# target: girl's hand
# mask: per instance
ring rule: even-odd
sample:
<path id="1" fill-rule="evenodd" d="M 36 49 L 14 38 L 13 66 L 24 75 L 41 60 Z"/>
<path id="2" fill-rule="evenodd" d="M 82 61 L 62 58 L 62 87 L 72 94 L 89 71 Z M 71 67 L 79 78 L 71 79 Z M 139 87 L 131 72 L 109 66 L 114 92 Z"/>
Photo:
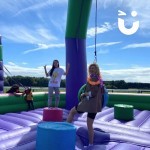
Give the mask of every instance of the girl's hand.
<path id="1" fill-rule="evenodd" d="M 70 67 L 70 63 L 68 63 L 67 66 L 68 70 Z"/>
<path id="2" fill-rule="evenodd" d="M 80 97 L 80 99 L 84 98 L 85 97 L 85 93 L 82 93 Z"/>
<path id="3" fill-rule="evenodd" d="M 66 69 L 66 73 L 65 71 L 64 75 L 67 75 L 69 71 L 70 65 L 68 62 Z"/>
<path id="4" fill-rule="evenodd" d="M 67 64 L 66 72 L 68 73 L 68 72 L 70 68 L 70 63 Z"/>

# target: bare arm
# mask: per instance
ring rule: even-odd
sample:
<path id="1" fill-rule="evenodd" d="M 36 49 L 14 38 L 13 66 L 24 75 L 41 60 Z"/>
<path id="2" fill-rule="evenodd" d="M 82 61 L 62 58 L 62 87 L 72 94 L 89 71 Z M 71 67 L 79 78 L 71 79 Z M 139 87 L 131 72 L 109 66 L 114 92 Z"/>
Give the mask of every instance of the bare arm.
<path id="1" fill-rule="evenodd" d="M 70 64 L 68 62 L 66 69 L 66 73 L 65 71 L 64 75 L 67 75 L 69 71 L 70 67 Z"/>
<path id="2" fill-rule="evenodd" d="M 23 97 L 25 94 L 25 92 L 23 92 L 22 95 Z"/>
<path id="3" fill-rule="evenodd" d="M 13 94 L 16 96 L 22 96 L 22 93 L 18 93 L 14 92 Z"/>
<path id="4" fill-rule="evenodd" d="M 44 67 L 45 74 L 47 78 L 49 76 L 46 68 L 46 64 Z"/>

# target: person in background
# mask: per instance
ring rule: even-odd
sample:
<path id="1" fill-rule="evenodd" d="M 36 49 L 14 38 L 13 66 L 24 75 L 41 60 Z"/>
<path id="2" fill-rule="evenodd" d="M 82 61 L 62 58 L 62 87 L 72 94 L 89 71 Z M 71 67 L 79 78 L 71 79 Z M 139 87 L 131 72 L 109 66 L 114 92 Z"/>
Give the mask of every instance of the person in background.
<path id="1" fill-rule="evenodd" d="M 51 107 L 52 105 L 53 90 L 54 92 L 55 90 L 55 107 L 58 107 L 59 106 L 60 96 L 60 92 L 59 88 L 60 88 L 61 79 L 62 75 L 67 75 L 69 71 L 70 65 L 71 64 L 67 64 L 66 71 L 65 73 L 64 69 L 60 68 L 59 66 L 59 62 L 58 60 L 54 60 L 52 66 L 52 67 L 47 73 L 46 64 L 44 67 L 45 72 L 46 76 L 46 77 L 50 76 L 50 78 L 48 86 L 48 107 Z"/>
<path id="2" fill-rule="evenodd" d="M 32 92 L 31 87 L 28 87 L 22 94 L 23 97 L 25 94 L 25 99 L 27 103 L 28 107 L 28 110 L 34 110 L 33 97 L 33 96 Z"/>
<path id="3" fill-rule="evenodd" d="M 67 122 L 71 123 L 73 120 L 75 114 L 78 113 L 82 113 L 87 112 L 87 124 L 89 139 L 89 147 L 93 145 L 94 133 L 93 124 L 96 114 L 101 111 L 102 107 L 102 93 L 101 84 L 103 84 L 102 81 L 98 65 L 94 63 L 90 65 L 88 71 L 89 76 L 88 76 L 86 85 L 85 92 L 81 94 L 81 101 L 77 104 L 79 105 L 75 106 L 71 109 L 67 119 Z"/>
<path id="4" fill-rule="evenodd" d="M 20 93 L 23 93 L 19 91 L 19 85 L 18 84 L 14 84 L 6 93 L 15 94 L 13 95 L 20 96 L 19 92 Z"/>

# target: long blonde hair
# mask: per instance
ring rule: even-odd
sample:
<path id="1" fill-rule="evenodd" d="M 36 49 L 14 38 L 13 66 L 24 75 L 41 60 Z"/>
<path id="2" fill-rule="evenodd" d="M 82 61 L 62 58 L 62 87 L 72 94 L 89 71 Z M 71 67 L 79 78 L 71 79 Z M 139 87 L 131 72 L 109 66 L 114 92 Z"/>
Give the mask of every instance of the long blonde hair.
<path id="1" fill-rule="evenodd" d="M 90 64 L 88 69 L 88 73 L 90 73 L 90 67 L 95 66 L 96 70 L 96 75 L 100 77 L 101 78 L 100 70 L 98 65 L 95 63 L 91 63 L 93 64 Z"/>

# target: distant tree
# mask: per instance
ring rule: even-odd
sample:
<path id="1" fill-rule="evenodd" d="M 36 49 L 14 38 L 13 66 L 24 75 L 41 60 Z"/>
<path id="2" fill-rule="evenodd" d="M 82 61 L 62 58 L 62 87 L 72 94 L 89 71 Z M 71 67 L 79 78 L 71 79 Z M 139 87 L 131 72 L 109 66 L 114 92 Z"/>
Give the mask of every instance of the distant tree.
<path id="1" fill-rule="evenodd" d="M 66 80 L 64 79 L 65 80 L 61 80 L 61 84 L 60 87 L 64 87 L 65 89 L 66 85 Z"/>
<path id="2" fill-rule="evenodd" d="M 18 85 L 23 84 L 21 85 L 26 86 L 43 87 L 47 87 L 48 85 L 49 79 L 45 77 L 34 77 L 24 76 L 26 77 L 22 76 L 8 76 L 4 78 L 4 86 L 12 86 L 14 84 L 20 84 Z M 136 89 L 150 89 L 150 83 L 140 83 L 132 82 L 134 83 L 130 82 L 127 83 L 123 80 L 119 80 L 115 81 L 113 80 L 111 81 L 104 81 L 104 83 L 107 89 L 127 89 L 131 88 Z M 66 81 L 65 79 L 61 81 L 61 86 L 59 87 L 64 87 L 65 89 L 66 85 Z"/>

